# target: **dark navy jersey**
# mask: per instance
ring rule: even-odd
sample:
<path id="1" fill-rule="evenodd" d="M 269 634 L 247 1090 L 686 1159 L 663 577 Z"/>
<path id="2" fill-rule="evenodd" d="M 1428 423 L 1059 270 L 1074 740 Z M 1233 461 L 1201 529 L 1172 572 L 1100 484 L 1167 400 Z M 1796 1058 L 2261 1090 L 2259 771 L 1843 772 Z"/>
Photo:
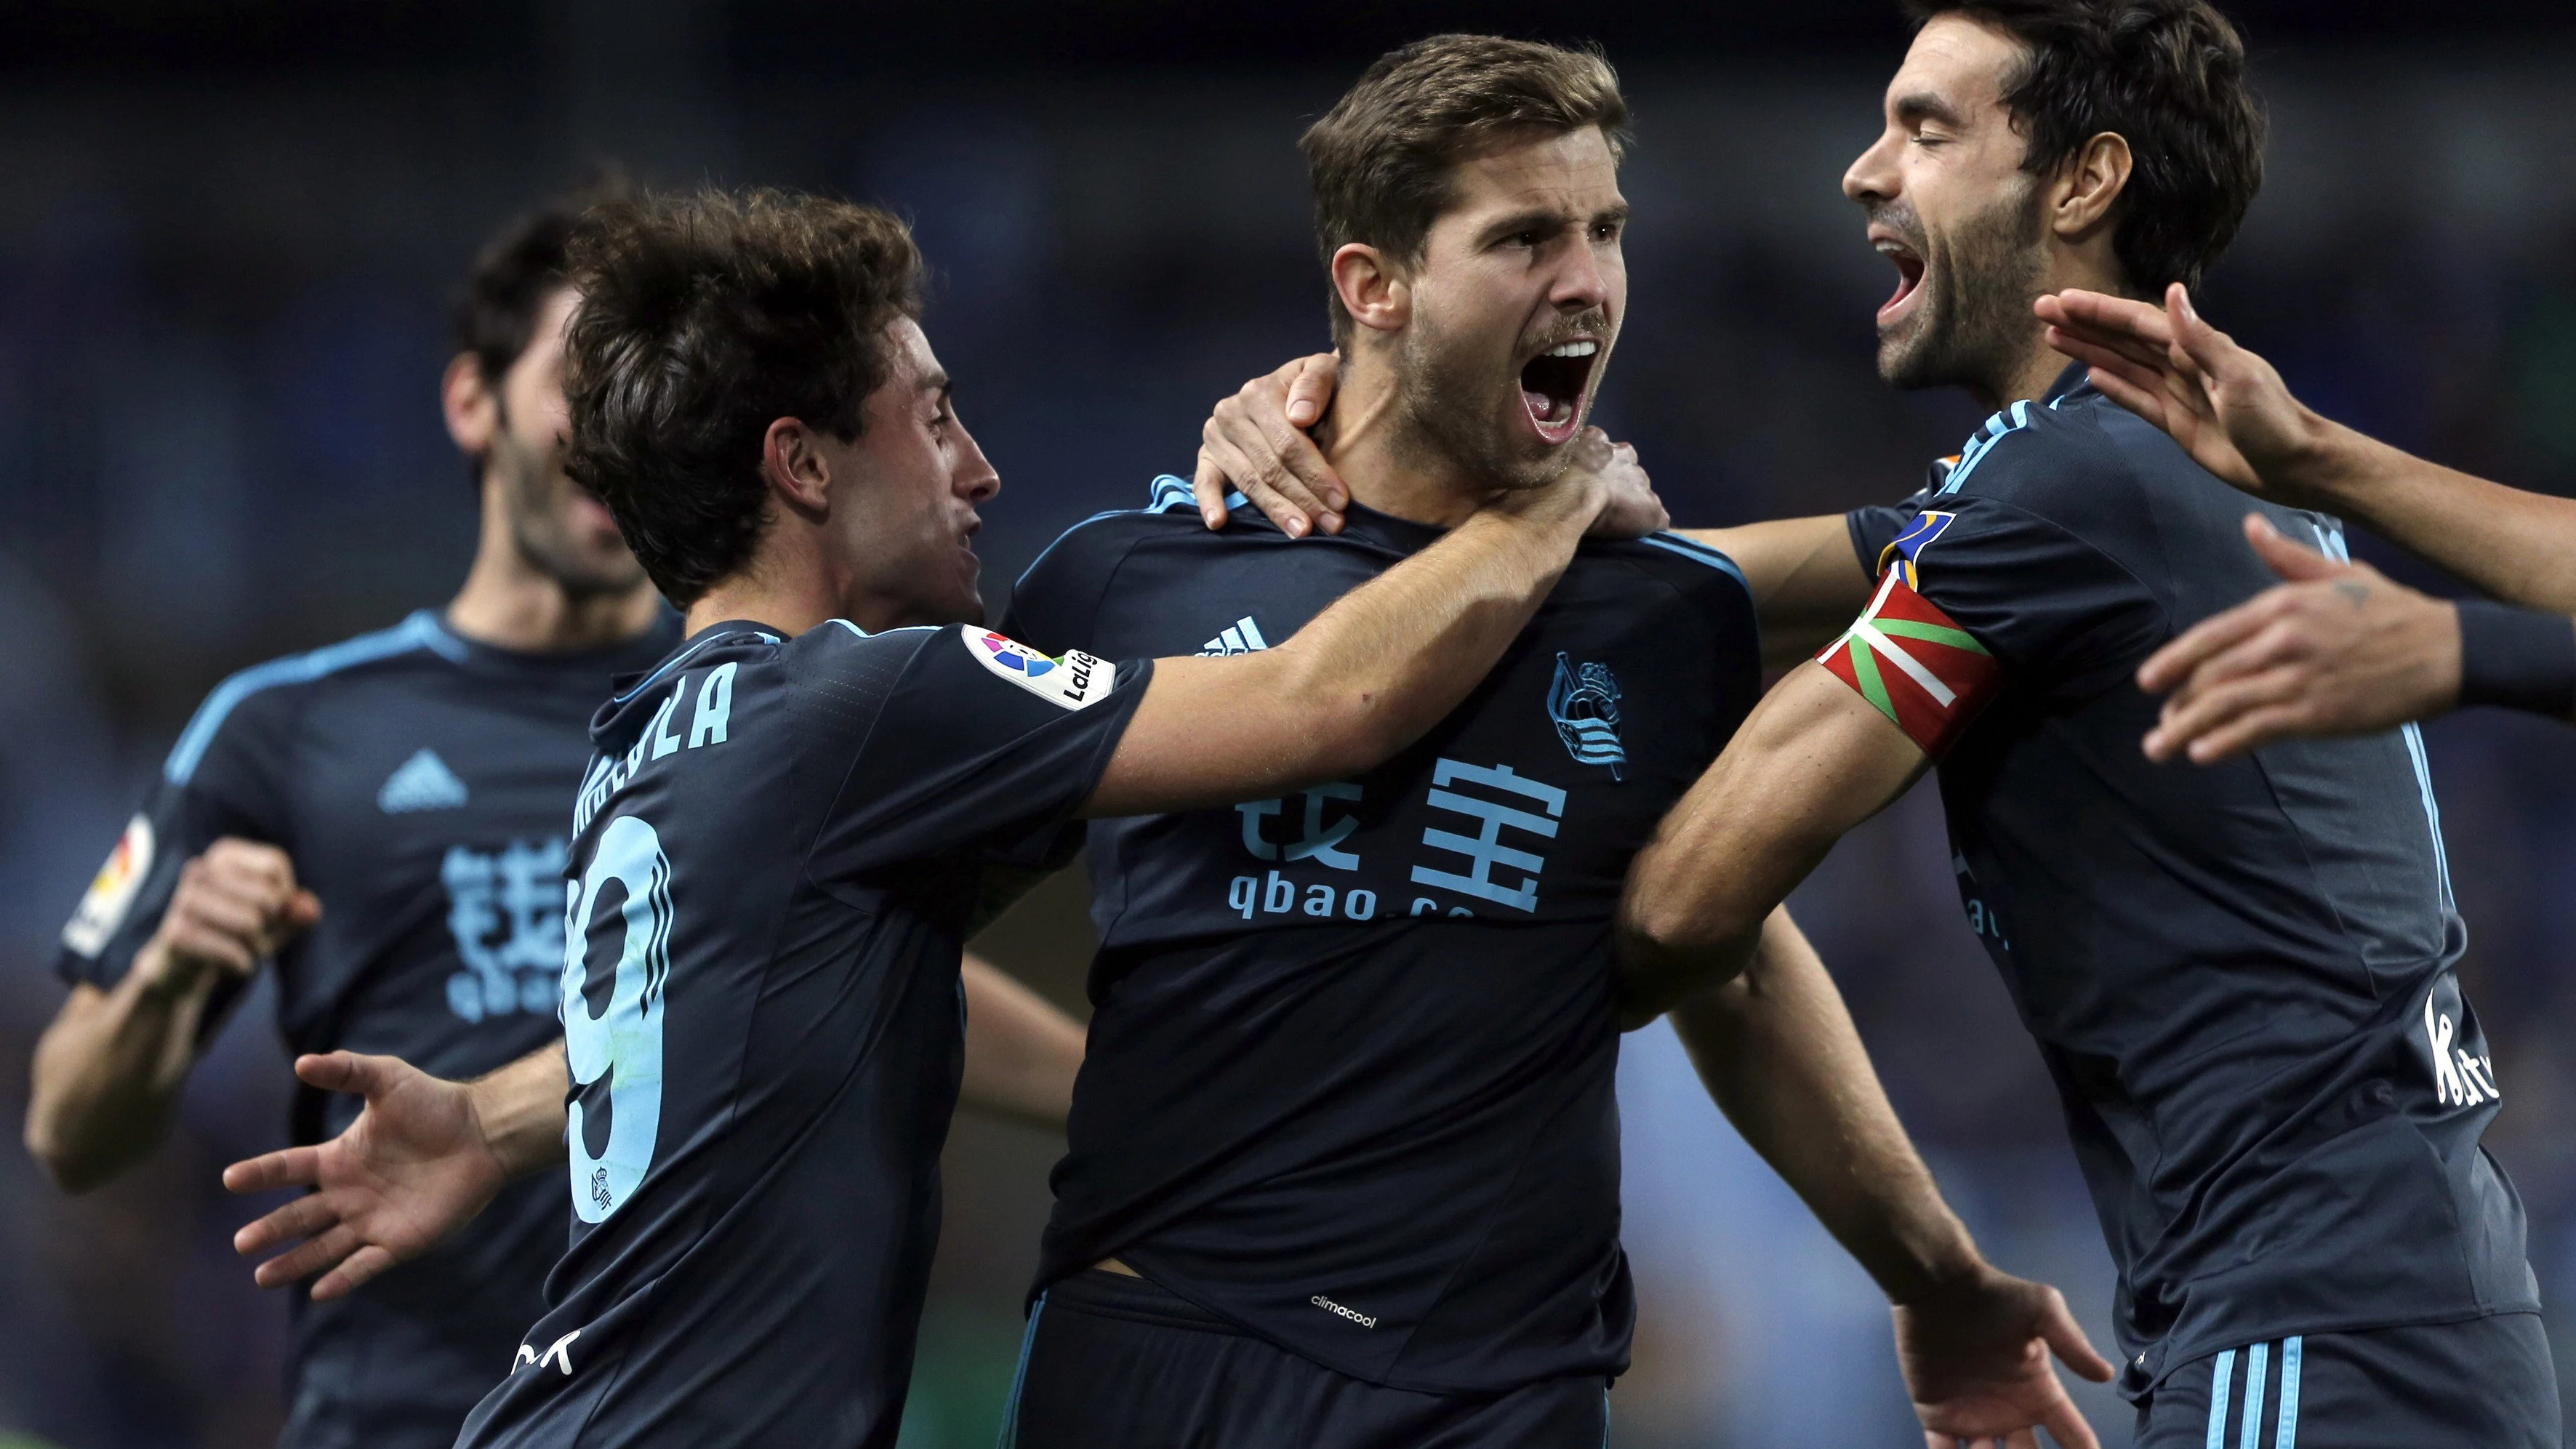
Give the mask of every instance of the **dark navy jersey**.
<path id="1" fill-rule="evenodd" d="M 2097 393 L 2073 367 L 2045 399 L 2015 403 L 1903 506 L 1853 514 L 1854 544 L 1991 653 L 1996 688 L 1938 767 L 1966 910 L 2055 1076 L 2120 1281 L 2116 1315 L 2130 1393 L 2143 1393 L 2167 1368 L 2253 1341 L 2536 1308 L 2518 1196 L 2479 1142 L 2499 1097 L 2485 1038 L 2452 973 L 2462 947 L 2422 745 L 2414 727 L 2366 738 L 2286 741 L 2218 766 L 2150 763 L 2139 748 L 2160 707 L 2134 685 L 2136 666 L 2177 633 L 2277 582 L 2242 539 L 2242 516 L 2259 510 L 2289 537 L 2344 555 L 2336 521 L 2251 501 L 2197 466 L 2167 436 Z"/>
<path id="2" fill-rule="evenodd" d="M 1333 1369 L 1379 1383 L 1436 1392 L 1490 1392 L 1557 1376 L 1623 1370 L 1634 1312 L 1619 1230 L 1611 925 L 1629 860 L 1743 719 L 1760 687 L 1750 596 L 1729 560 L 1680 538 L 1583 546 L 1541 612 L 1474 694 L 1415 746 L 1376 770 L 1290 795 L 1188 814 L 1095 822 L 1089 832 L 1101 950 L 1089 986 L 1095 1012 L 1042 1252 L 1040 1287 L 1113 1255 L 1178 1295 Z M 1354 507 L 1341 536 L 1291 540 L 1247 508 L 1221 533 L 1205 529 L 1179 481 L 1163 479 L 1156 510 L 1101 515 L 1068 532 L 1021 579 L 1005 623 L 1047 650 L 1086 637 L 1119 654 L 1238 653 L 1283 641 L 1334 600 L 1432 542 L 1439 531 Z"/>
<path id="3" fill-rule="evenodd" d="M 294 1053 L 345 1050 L 394 1055 L 443 1078 L 478 1076 L 553 1041 L 562 953 L 562 880 L 571 801 L 589 753 L 585 724 L 619 674 L 661 657 L 678 637 L 674 615 L 628 646 L 574 654 L 520 654 L 466 641 L 425 610 L 392 629 L 250 669 L 221 683 L 184 731 L 153 788 L 65 931 L 58 967 L 66 980 L 112 989 L 165 915 L 183 863 L 227 835 L 280 846 L 324 906 L 319 924 L 277 956 L 278 1031 Z M 289 1445 L 448 1445 L 472 1405 L 508 1367 L 520 1332 L 542 1307 L 542 1278 L 563 1250 L 566 1216 L 559 1194 L 521 1183 L 447 1244 L 331 1304 L 292 1294 Z M 297 1088 L 290 1135 L 300 1145 L 334 1136 L 356 1117 L 362 1099 Z"/>
<path id="4" fill-rule="evenodd" d="M 792 639 L 748 624 L 713 625 L 602 709 L 575 809 L 561 1006 L 573 1088 L 567 1127 L 573 1243 L 546 1287 L 551 1310 L 523 1338 L 511 1373 L 474 1412 L 460 1444 L 891 1446 L 897 1430 L 939 1217 L 938 1162 L 963 1067 L 962 940 L 987 867 L 1058 865 L 1078 837 L 1062 823 L 1092 791 L 1150 676 L 1149 663 L 1118 671 L 1079 653 L 1048 660 L 979 628 L 904 629 L 870 637 L 837 620 Z"/>

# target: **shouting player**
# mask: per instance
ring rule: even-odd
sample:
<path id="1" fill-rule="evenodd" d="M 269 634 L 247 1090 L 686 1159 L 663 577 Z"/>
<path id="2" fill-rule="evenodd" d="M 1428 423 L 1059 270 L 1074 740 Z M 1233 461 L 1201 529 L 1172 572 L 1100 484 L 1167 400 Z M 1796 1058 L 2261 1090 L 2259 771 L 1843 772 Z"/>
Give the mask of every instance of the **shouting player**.
<path id="1" fill-rule="evenodd" d="M 688 640 L 601 709 L 573 815 L 571 920 L 559 989 L 567 1056 L 471 1085 L 408 1078 L 406 1088 L 447 1103 L 450 1133 L 370 1145 L 388 1175 L 313 1196 L 317 1259 L 345 1252 L 384 1214 L 461 1222 L 490 1194 L 488 1167 L 562 1164 L 576 1226 L 515 1369 L 473 1413 L 461 1444 L 890 1445 L 896 1434 L 938 1219 L 938 1153 L 958 1087 L 958 945 L 977 915 L 1071 846 L 1070 817 L 1203 808 L 1298 790 L 1366 770 L 1435 724 L 1509 645 L 1592 525 L 1661 515 L 1651 493 L 1588 473 L 1556 485 L 1501 491 L 1444 539 L 1262 653 L 1219 659 L 1045 655 L 981 627 L 973 535 L 999 481 L 950 405 L 950 387 L 915 319 L 919 258 L 901 222 L 874 209 L 786 195 L 708 195 L 603 208 L 579 242 L 573 274 L 585 297 L 570 340 L 571 470 L 603 498 L 661 591 L 688 606 Z"/>
<path id="2" fill-rule="evenodd" d="M 1007 1434 L 1019 1446 L 1599 1445 L 1607 1382 L 1625 1367 L 1634 1308 L 1619 1232 L 1612 922 L 1628 862 L 1758 697 L 1761 668 L 1746 578 L 1723 553 L 1659 534 L 1584 547 L 1535 619 L 1464 706 L 1387 764 L 1195 811 L 1096 823 L 1090 839 L 1102 947 L 1089 985 L 1095 1011 Z M 1222 532 L 1203 528 L 1186 483 L 1162 479 L 1153 508 L 1093 518 L 1058 541 L 1019 582 L 1004 629 L 1047 649 L 1261 658 L 1351 588 L 1419 566 L 1494 490 L 1546 487 L 1590 448 L 1589 466 L 1633 467 L 1583 427 L 1628 309 L 1617 166 L 1626 110 L 1609 67 L 1594 55 L 1487 37 L 1442 35 L 1384 56 L 1304 137 L 1336 338 L 1348 363 L 1323 446 L 1348 495 L 1313 538 L 1246 509 Z M 1986 1266 L 1903 1136 L 1829 979 L 1784 911 L 1768 914 L 1751 979 L 1688 1004 L 1676 1020 L 1720 1104 L 1890 1293 L 1915 1399 L 1942 1435 L 2005 1435 L 2044 1422 L 2068 1445 L 2093 1443 L 2035 1341 L 2106 1377 L 2054 1293 Z M 1822 528 L 1850 610 L 1862 585 L 1839 517 Z"/>
<path id="3" fill-rule="evenodd" d="M 2158 646 L 2272 581 L 2239 532 L 2244 498 L 2050 352 L 2033 301 L 2070 287 L 2137 299 L 2198 278 L 2229 242 L 2259 182 L 2261 129 L 2234 29 L 2202 0 L 1915 0 L 1918 34 L 1885 99 L 1885 130 L 1844 179 L 1902 280 L 1879 316 L 1881 372 L 1899 386 L 1964 385 L 2000 409 L 1922 494 L 1853 520 L 1882 582 L 1847 636 L 1778 684 L 1639 860 L 1625 917 L 1631 1007 L 1647 1012 L 1756 962 L 1774 907 L 1840 837 L 1937 764 L 1962 896 L 2057 1082 L 2120 1280 L 2115 1318 L 2142 1446 L 2447 1443 L 2532 1449 L 2559 1444 L 2559 1405 L 2517 1195 L 2479 1141 L 2498 1107 L 2498 1075 L 2453 971 L 2463 946 L 2420 743 L 2412 731 L 2282 744 L 2209 769 L 2163 769 L 2137 748 L 2158 712 L 2132 676 Z M 2341 554 L 2334 520 L 2266 503 L 2268 526 Z"/>
<path id="4" fill-rule="evenodd" d="M 485 252 L 459 296 L 442 398 L 451 435 L 473 464 L 481 496 L 480 543 L 464 587 L 443 612 L 418 612 L 394 629 L 257 667 L 223 682 L 198 712 L 65 933 L 60 966 L 73 991 L 37 1049 L 27 1137 L 34 1154 L 66 1189 L 88 1190 L 136 1163 L 166 1134 L 189 1067 L 263 958 L 277 960 L 280 1034 L 297 1052 L 392 1052 L 446 1076 L 474 1077 L 538 1050 L 556 1055 L 566 821 L 589 749 L 585 726 L 616 674 L 650 666 L 679 635 L 606 511 L 563 471 L 562 333 L 576 297 L 565 278 L 565 246 L 584 198 L 575 196 L 520 221 Z M 560 1192 L 529 1183 L 495 1201 L 478 1232 L 347 1297 L 384 1260 L 364 1256 L 292 1307 L 287 1445 L 447 1446 L 543 1307 L 542 1280 L 562 1251 L 567 1220 Z M 987 967 L 974 976 L 988 1100 L 1023 1116 L 1059 1120 L 1081 1049 L 1079 1027 Z M 389 1061 L 332 1055 L 302 1062 L 291 1138 L 312 1145 L 349 1126 L 358 1102 L 320 1091 L 378 1081 Z"/>

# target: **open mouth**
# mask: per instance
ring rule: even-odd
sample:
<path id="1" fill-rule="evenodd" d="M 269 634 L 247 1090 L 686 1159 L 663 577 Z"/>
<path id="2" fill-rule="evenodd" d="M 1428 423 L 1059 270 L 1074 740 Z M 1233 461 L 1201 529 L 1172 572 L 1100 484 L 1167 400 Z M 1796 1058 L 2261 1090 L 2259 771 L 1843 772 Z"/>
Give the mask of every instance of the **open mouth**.
<path id="1" fill-rule="evenodd" d="M 1902 242 L 1889 238 L 1877 238 L 1874 248 L 1894 264 L 1898 273 L 1897 288 L 1878 310 L 1878 318 L 1882 324 L 1890 320 L 1919 289 L 1925 274 L 1925 264 L 1917 252 Z"/>
<path id="2" fill-rule="evenodd" d="M 1579 424 L 1585 392 L 1600 354 L 1600 344 L 1594 339 L 1582 338 L 1556 344 L 1524 363 L 1519 380 L 1522 401 L 1541 439 L 1552 446 L 1571 440 Z"/>

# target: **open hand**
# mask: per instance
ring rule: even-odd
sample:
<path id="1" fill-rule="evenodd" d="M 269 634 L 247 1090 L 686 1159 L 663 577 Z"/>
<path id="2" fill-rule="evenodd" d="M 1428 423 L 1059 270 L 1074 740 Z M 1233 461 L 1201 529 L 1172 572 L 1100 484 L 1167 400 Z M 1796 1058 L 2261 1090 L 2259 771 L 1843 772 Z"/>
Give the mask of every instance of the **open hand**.
<path id="1" fill-rule="evenodd" d="M 2285 538 L 2257 513 L 2244 521 L 2248 541 L 2285 582 L 2230 610 L 2207 619 L 2159 649 L 2139 670 L 2139 684 L 2150 693 L 2172 692 L 2142 748 L 2159 762 L 2185 752 L 2194 763 L 2211 764 L 2288 736 L 2367 735 L 2440 712 L 2456 704 L 2461 686 L 2461 640 L 2455 607 L 2395 583 L 2368 565 L 2334 560 Z"/>
<path id="2" fill-rule="evenodd" d="M 2315 502 L 2298 487 L 2298 469 L 2325 425 L 2298 402 L 2269 363 L 2200 319 L 2181 283 L 2169 287 L 2163 306 L 2078 290 L 2040 297 L 2035 304 L 2051 347 L 2089 365 L 2091 380 L 2103 393 L 2173 436 L 2201 466 L 2242 491 L 2302 506 Z"/>
<path id="3" fill-rule="evenodd" d="M 1893 1309 L 1900 1365 L 1925 1432 L 1926 1449 L 1981 1449 L 1990 1442 L 2008 1449 L 2037 1449 L 2036 1428 L 2046 1428 L 2063 1449 L 2098 1449 L 2098 1440 L 2067 1394 L 2050 1361 L 2052 1351 L 2080 1376 L 2098 1383 L 2110 1380 L 2114 1369 L 2092 1347 L 2056 1289 L 1982 1266 L 1975 1276 Z"/>
<path id="4" fill-rule="evenodd" d="M 1235 396 L 1220 401 L 1205 426 L 1194 478 L 1194 493 L 1208 528 L 1221 529 L 1230 517 L 1225 499 L 1230 485 L 1293 539 L 1314 531 L 1339 533 L 1350 492 L 1305 431 L 1324 417 L 1337 381 L 1338 355 L 1327 353 L 1296 359 L 1270 374 L 1248 381 Z"/>
<path id="5" fill-rule="evenodd" d="M 367 1103 L 350 1128 L 328 1142 L 270 1153 L 226 1168 L 223 1184 L 237 1194 L 297 1187 L 315 1189 L 239 1230 L 233 1239 L 237 1253 L 251 1257 L 300 1238 L 300 1244 L 258 1265 L 253 1276 L 262 1288 L 277 1287 L 322 1273 L 311 1294 L 319 1302 L 341 1297 L 393 1266 L 419 1256 L 479 1214 L 508 1176 L 488 1142 L 467 1085 L 429 1076 L 394 1057 L 337 1052 L 299 1057 L 294 1071 L 309 1086 L 364 1095 Z"/>

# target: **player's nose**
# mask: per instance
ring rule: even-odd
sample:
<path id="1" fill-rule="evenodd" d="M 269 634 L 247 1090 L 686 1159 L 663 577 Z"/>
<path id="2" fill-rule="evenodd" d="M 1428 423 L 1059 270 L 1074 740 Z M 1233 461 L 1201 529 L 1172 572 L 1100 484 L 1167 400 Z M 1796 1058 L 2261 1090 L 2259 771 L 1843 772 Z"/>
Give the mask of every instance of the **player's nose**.
<path id="1" fill-rule="evenodd" d="M 1890 129 L 1853 161 L 1842 178 L 1842 192 L 1850 201 L 1867 206 L 1893 199 L 1897 192 L 1894 143 L 1902 139 Z"/>
<path id="2" fill-rule="evenodd" d="M 952 419 L 953 434 L 956 444 L 956 463 L 952 477 L 956 494 L 970 504 L 979 504 L 997 495 L 1002 485 L 998 473 L 962 421 Z"/>
<path id="3" fill-rule="evenodd" d="M 1568 254 L 1551 287 L 1550 302 L 1562 312 L 1576 313 L 1606 309 L 1611 296 L 1611 283 L 1600 258 L 1591 247 L 1579 246 L 1567 249 Z"/>

